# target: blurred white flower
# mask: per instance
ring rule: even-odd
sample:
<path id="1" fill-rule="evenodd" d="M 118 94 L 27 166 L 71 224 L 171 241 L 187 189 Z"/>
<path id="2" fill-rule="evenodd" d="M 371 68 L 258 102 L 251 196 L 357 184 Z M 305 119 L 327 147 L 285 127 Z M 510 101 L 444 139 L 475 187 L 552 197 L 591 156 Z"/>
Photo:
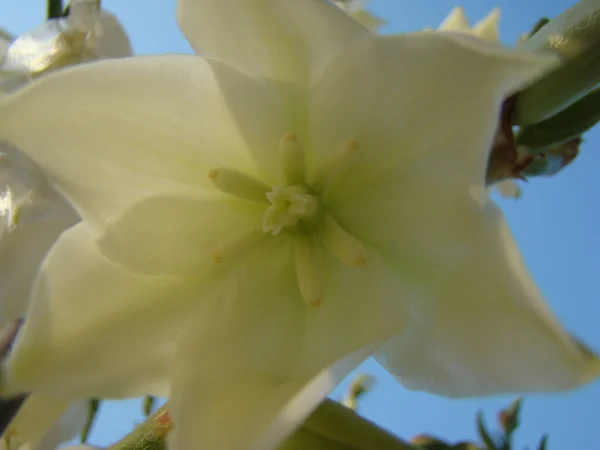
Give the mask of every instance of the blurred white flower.
<path id="1" fill-rule="evenodd" d="M 502 99 L 554 66 L 555 58 L 516 53 L 458 33 L 419 33 L 401 36 L 376 36 L 334 6 L 318 0 L 180 0 L 178 15 L 180 27 L 199 56 L 174 55 L 107 60 L 58 71 L 0 101 L 0 135 L 30 156 L 57 189 L 68 198 L 84 221 L 62 234 L 40 270 L 29 315 L 2 373 L 2 391 L 30 390 L 80 397 L 119 397 L 151 393 L 171 396 L 171 450 L 206 447 L 224 450 L 271 448 L 295 427 L 350 370 L 391 336 L 399 336 L 386 365 L 414 385 L 447 395 L 550 390 L 573 387 L 598 375 L 599 362 L 556 323 L 525 269 L 499 211 L 484 192 L 485 169 Z"/>
<path id="2" fill-rule="evenodd" d="M 496 7 L 484 18 L 471 27 L 468 19 L 462 7 L 455 7 L 439 27 L 437 31 L 458 31 L 467 33 L 492 42 L 499 42 L 499 28 L 500 10 Z M 494 188 L 504 197 L 519 198 L 521 195 L 521 189 L 515 181 L 511 180 L 504 180 L 494 184 Z"/>
<path id="3" fill-rule="evenodd" d="M 116 17 L 104 9 L 98 10 L 96 0 L 73 0 L 70 5 L 70 12 L 68 16 L 49 20 L 39 27 L 12 40 L 9 39 L 10 35 L 0 37 L 0 91 L 9 92 L 24 85 L 32 79 L 55 69 L 92 60 L 131 56 L 133 52 L 127 35 Z"/>
<path id="4" fill-rule="evenodd" d="M 14 38 L 11 34 L 6 31 L 2 29 L 0 29 L 0 60 L 1 60 Z"/>
<path id="5" fill-rule="evenodd" d="M 462 7 L 455 7 L 438 28 L 438 31 L 458 31 L 473 35 L 492 42 L 499 42 L 499 30 L 498 26 L 500 17 L 500 10 L 495 8 L 484 18 L 471 27 Z"/>
<path id="6" fill-rule="evenodd" d="M 29 297 L 36 274 L 45 255 L 61 233 L 79 220 L 75 212 L 50 185 L 46 179 L 11 149 L 8 145 L 0 143 L 0 327 L 15 320 L 25 317 L 29 303 Z"/>

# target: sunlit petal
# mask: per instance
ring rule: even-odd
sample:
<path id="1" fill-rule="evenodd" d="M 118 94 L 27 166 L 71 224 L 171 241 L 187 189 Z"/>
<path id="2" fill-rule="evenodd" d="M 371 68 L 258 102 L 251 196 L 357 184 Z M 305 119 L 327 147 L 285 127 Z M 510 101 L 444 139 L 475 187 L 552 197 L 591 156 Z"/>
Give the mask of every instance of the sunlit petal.
<path id="1" fill-rule="evenodd" d="M 526 268 L 500 212 L 491 203 L 487 207 L 486 222 L 477 237 L 477 246 L 461 261 L 457 259 L 453 267 L 431 265 L 429 289 L 425 289 L 421 301 L 411 303 L 411 321 L 406 331 L 383 347 L 378 359 L 408 387 L 452 397 L 467 397 L 504 393 L 541 392 L 570 389 L 600 376 L 600 360 L 588 349 L 563 330 L 545 304 Z"/>
<path id="2" fill-rule="evenodd" d="M 87 64 L 46 76 L 26 89 L 5 97 L 0 109 L 0 135 L 30 156 L 60 191 L 66 195 L 84 219 L 96 224 L 114 221 L 132 204 L 155 195 L 172 193 L 204 196 L 210 183 L 207 175 L 210 170 L 225 165 L 254 173 L 256 169 L 253 144 L 264 143 L 261 136 L 272 136 L 274 149 L 281 136 L 275 110 L 266 93 L 238 73 L 230 90 L 243 87 L 245 91 L 236 97 L 236 105 L 228 105 L 216 83 L 225 89 L 223 80 L 217 81 L 210 65 L 201 58 L 190 56 L 160 56 L 117 59 Z M 257 118 L 249 121 L 259 139 L 249 143 L 236 125 L 243 112 L 249 110 L 261 111 Z M 266 132 L 262 127 L 275 127 L 276 132 Z M 274 151 L 268 147 L 256 150 L 260 152 Z M 234 118 L 229 110 L 237 105 Z M 30 124 L 35 124 L 33 133 Z"/>
<path id="3" fill-rule="evenodd" d="M 188 301 L 194 290 L 179 279 L 168 277 L 149 277 L 137 276 L 111 263 L 102 256 L 94 245 L 96 237 L 85 225 L 80 224 L 66 231 L 50 252 L 42 267 L 39 279 L 34 289 L 32 304 L 25 323 L 19 333 L 10 356 L 3 366 L 4 391 L 38 390 L 71 397 L 114 397 L 139 395 L 151 393 L 163 395 L 168 393 L 167 380 L 173 347 L 181 322 L 187 315 Z"/>

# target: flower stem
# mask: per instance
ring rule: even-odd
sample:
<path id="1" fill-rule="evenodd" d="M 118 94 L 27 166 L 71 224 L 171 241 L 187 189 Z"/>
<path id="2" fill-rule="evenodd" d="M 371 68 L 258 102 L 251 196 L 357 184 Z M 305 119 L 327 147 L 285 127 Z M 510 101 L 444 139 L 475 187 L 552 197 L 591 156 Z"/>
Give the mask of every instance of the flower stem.
<path id="1" fill-rule="evenodd" d="M 419 448 L 406 443 L 363 418 L 350 409 L 334 401 L 326 399 L 311 415 L 298 430 L 279 445 L 278 450 L 372 450 L 376 449 L 397 450 L 415 450 Z M 173 426 L 166 405 L 159 409 L 123 439 L 112 446 L 107 450 L 166 450 L 166 436 Z"/>
<path id="2" fill-rule="evenodd" d="M 62 0 L 47 0 L 47 18 L 50 19 L 61 17 L 63 10 L 63 5 Z"/>
<path id="3" fill-rule="evenodd" d="M 142 423 L 135 428 L 131 433 L 109 448 L 109 450 L 166 450 L 166 437 L 172 426 L 172 423 L 166 405 L 155 412 Z"/>

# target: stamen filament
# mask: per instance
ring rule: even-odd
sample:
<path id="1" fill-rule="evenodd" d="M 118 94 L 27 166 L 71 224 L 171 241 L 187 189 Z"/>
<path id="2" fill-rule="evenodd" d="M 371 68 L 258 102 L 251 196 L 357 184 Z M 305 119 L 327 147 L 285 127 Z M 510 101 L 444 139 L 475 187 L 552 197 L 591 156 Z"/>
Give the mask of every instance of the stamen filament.
<path id="1" fill-rule="evenodd" d="M 353 267 L 364 267 L 367 263 L 367 249 L 359 240 L 342 228 L 342 227 L 331 215 L 326 214 L 324 220 L 323 227 L 319 233 L 328 251 L 346 265 Z"/>
<path id="2" fill-rule="evenodd" d="M 312 186 L 323 195 L 329 190 L 331 186 L 352 164 L 355 160 L 359 146 L 356 140 L 348 140 L 340 143 L 334 148 L 332 152 L 324 156 L 316 169 Z"/>
<path id="3" fill-rule="evenodd" d="M 267 185 L 253 177 L 247 175 L 241 172 L 227 168 L 219 168 L 209 172 L 209 177 L 216 188 L 227 194 L 243 199 L 262 204 L 270 204 L 265 194 L 272 189 Z"/>
<path id="4" fill-rule="evenodd" d="M 297 279 L 300 292 L 304 300 L 314 308 L 318 308 L 322 303 L 325 291 L 323 276 L 323 271 L 321 267 L 321 261 L 320 256 L 316 247 L 317 244 L 311 236 L 303 235 L 296 237 L 294 244 L 294 255 Z"/>
<path id="5" fill-rule="evenodd" d="M 279 148 L 284 181 L 286 185 L 296 185 L 305 183 L 306 175 L 305 149 L 295 134 L 289 133 L 284 136 L 280 143 Z"/>

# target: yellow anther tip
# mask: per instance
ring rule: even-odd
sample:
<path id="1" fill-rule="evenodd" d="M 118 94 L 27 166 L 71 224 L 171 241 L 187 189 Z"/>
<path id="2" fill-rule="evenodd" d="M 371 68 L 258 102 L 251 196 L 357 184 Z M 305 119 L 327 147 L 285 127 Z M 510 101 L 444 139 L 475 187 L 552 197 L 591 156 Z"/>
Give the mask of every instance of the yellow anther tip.
<path id="1" fill-rule="evenodd" d="M 218 170 L 212 170 L 208 173 L 208 177 L 212 180 L 214 180 L 218 177 L 219 173 Z"/>
<path id="2" fill-rule="evenodd" d="M 296 134 L 292 133 L 286 133 L 283 138 L 283 142 L 294 142 L 298 141 L 298 137 Z"/>
<path id="3" fill-rule="evenodd" d="M 357 267 L 363 267 L 367 265 L 367 257 L 364 255 L 358 255 L 355 260 L 354 262 L 354 266 Z"/>
<path id="4" fill-rule="evenodd" d="M 221 253 L 215 252 L 212 255 L 212 259 L 215 264 L 219 264 L 223 261 L 223 257 Z"/>
<path id="5" fill-rule="evenodd" d="M 320 307 L 322 303 L 322 299 L 318 298 L 310 301 L 309 304 L 314 308 L 318 308 Z"/>
<path id="6" fill-rule="evenodd" d="M 359 146 L 358 141 L 356 140 L 350 140 L 348 143 L 348 150 L 354 151 L 358 150 Z"/>

